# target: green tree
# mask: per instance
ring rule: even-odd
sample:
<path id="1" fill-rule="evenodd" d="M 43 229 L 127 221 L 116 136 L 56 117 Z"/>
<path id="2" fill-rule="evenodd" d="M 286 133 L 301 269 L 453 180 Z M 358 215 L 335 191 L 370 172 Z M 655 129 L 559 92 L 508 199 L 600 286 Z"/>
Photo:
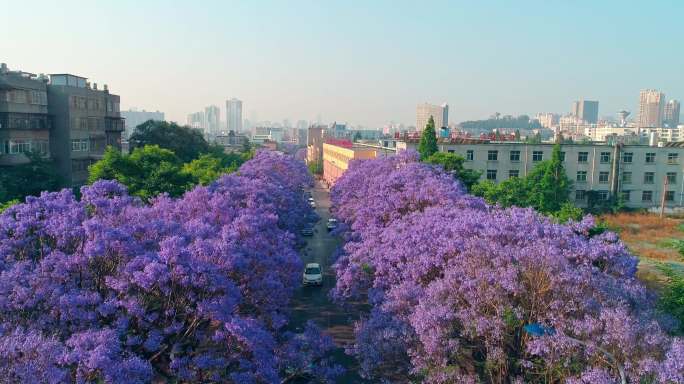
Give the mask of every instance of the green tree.
<path id="1" fill-rule="evenodd" d="M 112 148 L 107 149 L 103 158 L 89 168 L 89 184 L 101 179 L 114 179 L 127 186 L 131 194 L 147 200 L 161 193 L 167 193 L 171 196 L 175 197 L 179 196 L 193 185 L 193 177 L 189 174 L 182 172 L 182 162 L 173 152 L 155 145 L 150 145 L 140 148 L 135 148 L 130 155 L 123 155 L 118 151 Z"/>
<path id="2" fill-rule="evenodd" d="M 314 162 L 309 162 L 307 166 L 311 174 L 316 175 L 322 174 L 322 168 L 320 162 L 316 162 L 318 161 Z"/>
<path id="3" fill-rule="evenodd" d="M 427 124 L 422 133 L 418 149 L 422 160 L 426 159 L 438 151 L 437 141 L 434 120 L 431 115 Z"/>
<path id="4" fill-rule="evenodd" d="M 474 185 L 471 191 L 474 195 L 482 197 L 490 204 L 498 204 L 504 207 L 516 206 L 521 207 L 525 207 L 529 206 L 528 195 L 528 186 L 524 179 L 515 177 L 505 180 L 498 184 L 488 180 L 483 181 Z"/>
<path id="5" fill-rule="evenodd" d="M 362 137 L 361 133 L 357 131 L 357 133 L 356 131 L 353 137 L 353 141 L 356 142 L 357 142 L 362 139 Z"/>
<path id="6" fill-rule="evenodd" d="M 131 152 L 136 148 L 140 148 L 150 145 L 156 145 L 160 147 L 171 151 L 184 162 L 189 162 L 199 157 L 200 154 L 210 151 L 210 146 L 199 131 L 185 126 L 180 126 L 172 122 L 150 120 L 142 124 L 138 125 L 129 140 Z"/>
<path id="7" fill-rule="evenodd" d="M 664 287 L 659 298 L 658 305 L 660 310 L 672 316 L 678 320 L 679 326 L 677 330 L 678 335 L 684 334 L 684 273 L 675 271 L 671 266 L 663 264 L 659 267 L 666 279 Z"/>
<path id="8" fill-rule="evenodd" d="M 452 153 L 436 152 L 425 160 L 426 163 L 442 166 L 444 170 L 453 174 L 463 183 L 468 190 L 471 190 L 472 186 L 477 183 L 481 175 L 481 171 L 472 170 L 464 168 L 463 163 L 464 165 L 465 160 L 462 156 Z"/>
<path id="9" fill-rule="evenodd" d="M 584 215 L 584 211 L 580 208 L 575 206 L 569 202 L 567 202 L 562 205 L 558 211 L 552 213 L 553 218 L 555 218 L 557 222 L 562 223 L 566 223 L 571 220 L 577 222 L 581 220 Z"/>
<path id="10" fill-rule="evenodd" d="M 18 204 L 21 202 L 17 199 L 16 199 L 5 202 L 0 202 L 0 213 L 4 212 L 7 209 L 12 206 L 16 204 Z"/>
<path id="11" fill-rule="evenodd" d="M 569 201 L 569 196 L 572 185 L 571 181 L 567 176 L 561 160 L 561 149 L 559 144 L 555 144 L 553 149 L 551 160 L 539 162 L 525 179 L 528 186 L 528 197 L 529 205 L 541 212 L 547 214 L 560 210 L 561 206 Z"/>
<path id="12" fill-rule="evenodd" d="M 193 184 L 208 185 L 224 174 L 235 172 L 239 166 L 238 161 L 237 160 L 231 163 L 227 167 L 224 163 L 223 159 L 212 154 L 202 154 L 199 158 L 194 160 L 189 163 L 185 163 L 182 168 L 182 172 L 187 175 L 192 179 Z"/>
<path id="13" fill-rule="evenodd" d="M 32 195 L 36 196 L 45 191 L 54 191 L 60 189 L 62 181 L 59 176 L 54 163 L 44 158 L 39 153 L 25 153 L 30 162 L 24 164 L 0 167 L 0 203 L 15 200 L 23 201 L 26 196 Z"/>

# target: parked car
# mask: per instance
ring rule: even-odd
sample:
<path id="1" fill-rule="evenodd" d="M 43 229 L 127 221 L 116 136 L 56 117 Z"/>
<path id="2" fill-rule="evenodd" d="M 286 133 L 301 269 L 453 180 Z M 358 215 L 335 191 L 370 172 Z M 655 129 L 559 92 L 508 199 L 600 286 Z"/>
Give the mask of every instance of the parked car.
<path id="1" fill-rule="evenodd" d="M 304 286 L 312 285 L 316 285 L 321 286 L 323 277 L 321 268 L 318 263 L 308 263 L 305 267 L 304 273 L 303 274 L 303 278 L 302 282 Z"/>
<path id="2" fill-rule="evenodd" d="M 337 220 L 333 218 L 329 218 L 327 223 L 326 226 L 328 230 L 329 231 L 330 231 L 334 230 L 337 226 Z"/>
<path id="3" fill-rule="evenodd" d="M 312 228 L 306 228 L 302 229 L 300 233 L 301 233 L 302 236 L 313 236 L 314 233 Z"/>
<path id="4" fill-rule="evenodd" d="M 311 208 L 315 208 L 314 209 L 316 208 L 316 203 L 313 201 L 309 201 L 309 206 L 310 204 Z"/>

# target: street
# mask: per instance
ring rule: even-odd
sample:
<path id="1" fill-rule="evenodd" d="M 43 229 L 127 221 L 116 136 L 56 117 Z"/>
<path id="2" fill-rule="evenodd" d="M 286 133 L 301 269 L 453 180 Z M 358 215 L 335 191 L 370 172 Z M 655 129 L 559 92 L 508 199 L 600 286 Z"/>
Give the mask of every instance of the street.
<path id="1" fill-rule="evenodd" d="M 335 275 L 331 267 L 333 263 L 332 256 L 339 244 L 339 240 L 328 233 L 326 226 L 327 221 L 330 217 L 330 200 L 329 191 L 317 180 L 315 186 L 310 192 L 316 203 L 316 211 L 321 218 L 314 226 L 314 236 L 307 238 L 307 244 L 301 251 L 303 264 L 315 262 L 320 264 L 324 275 L 322 287 L 300 287 L 295 294 L 292 304 L 292 313 L 290 327 L 294 329 L 302 329 L 304 324 L 309 320 L 313 320 L 325 333 L 332 336 L 337 347 L 334 356 L 337 363 L 345 367 L 348 371 L 338 379 L 338 383 L 363 383 L 356 372 L 356 362 L 354 358 L 344 353 L 344 347 L 354 342 L 353 323 L 359 316 L 360 308 L 348 311 L 332 302 L 327 294 L 335 285 Z"/>

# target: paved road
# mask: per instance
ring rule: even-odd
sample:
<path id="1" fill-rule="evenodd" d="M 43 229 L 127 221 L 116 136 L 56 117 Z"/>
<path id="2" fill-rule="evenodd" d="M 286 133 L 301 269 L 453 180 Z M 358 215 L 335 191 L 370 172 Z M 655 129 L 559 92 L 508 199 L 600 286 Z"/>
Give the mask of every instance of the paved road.
<path id="1" fill-rule="evenodd" d="M 342 377 L 338 379 L 338 383 L 360 383 L 364 382 L 354 372 L 356 368 L 356 360 L 344 353 L 344 347 L 353 341 L 353 321 L 358 319 L 359 310 L 346 310 L 335 304 L 329 298 L 328 293 L 335 284 L 335 277 L 331 267 L 333 254 L 339 244 L 339 240 L 328 233 L 326 226 L 327 221 L 330 217 L 330 202 L 329 191 L 317 181 L 315 187 L 310 191 L 317 205 L 316 210 L 321 219 L 314 227 L 314 235 L 307 240 L 307 244 L 302 251 L 303 263 L 315 262 L 320 264 L 324 273 L 323 287 L 300 287 L 295 294 L 293 301 L 293 309 L 290 326 L 296 329 L 301 329 L 308 320 L 313 320 L 328 334 L 332 336 L 337 347 L 334 356 L 337 362 L 347 368 L 347 373 Z"/>

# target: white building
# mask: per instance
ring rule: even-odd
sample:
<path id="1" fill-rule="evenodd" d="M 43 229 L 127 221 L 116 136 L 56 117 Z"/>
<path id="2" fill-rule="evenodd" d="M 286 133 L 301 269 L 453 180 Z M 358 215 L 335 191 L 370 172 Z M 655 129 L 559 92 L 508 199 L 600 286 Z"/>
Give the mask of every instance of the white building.
<path id="1" fill-rule="evenodd" d="M 233 131 L 236 133 L 243 133 L 242 106 L 242 101 L 235 98 L 230 98 L 232 99 L 226 101 L 226 111 L 227 127 L 228 131 Z"/>
<path id="2" fill-rule="evenodd" d="M 433 117 L 435 125 L 436 132 L 439 132 L 440 128 L 448 126 L 448 112 L 449 108 L 447 103 L 443 103 L 442 105 L 435 105 L 427 103 L 418 104 L 416 111 L 416 131 L 422 131 L 426 126 L 430 117 Z"/>
<path id="3" fill-rule="evenodd" d="M 567 176 L 573 181 L 571 198 L 577 206 L 588 206 L 588 196 L 596 196 L 598 200 L 608 200 L 611 195 L 619 194 L 628 208 L 651 208 L 660 206 L 664 190 L 666 206 L 672 208 L 684 206 L 684 143 L 671 143 L 660 146 L 636 145 L 614 145 L 596 144 L 564 144 L 561 148 L 561 155 Z M 464 167 L 482 171 L 482 179 L 491 180 L 498 183 L 509 178 L 526 176 L 538 162 L 551 158 L 553 144 L 528 144 L 517 142 L 485 142 L 481 140 L 439 140 L 438 145 L 440 151 L 460 154 L 466 159 Z M 418 140 L 397 142 L 397 149 L 417 149 Z"/>
<path id="4" fill-rule="evenodd" d="M 209 136 L 214 137 L 220 134 L 220 107 L 212 105 L 205 108 L 205 120 L 206 118 L 205 135 Z"/>
<path id="5" fill-rule="evenodd" d="M 542 127 L 551 129 L 559 124 L 559 115 L 554 113 L 537 113 L 536 118 L 539 122 Z"/>
<path id="6" fill-rule="evenodd" d="M 139 111 L 134 108 L 132 108 L 127 111 L 120 111 L 121 115 L 125 120 L 125 127 L 124 138 L 127 139 L 133 132 L 137 126 L 150 120 L 161 121 L 165 121 L 165 116 L 163 112 L 157 111 L 153 112 L 144 110 Z"/>
<path id="7" fill-rule="evenodd" d="M 665 96 L 663 93 L 656 90 L 649 89 L 640 91 L 640 101 L 638 125 L 640 127 L 661 127 L 663 122 Z"/>

